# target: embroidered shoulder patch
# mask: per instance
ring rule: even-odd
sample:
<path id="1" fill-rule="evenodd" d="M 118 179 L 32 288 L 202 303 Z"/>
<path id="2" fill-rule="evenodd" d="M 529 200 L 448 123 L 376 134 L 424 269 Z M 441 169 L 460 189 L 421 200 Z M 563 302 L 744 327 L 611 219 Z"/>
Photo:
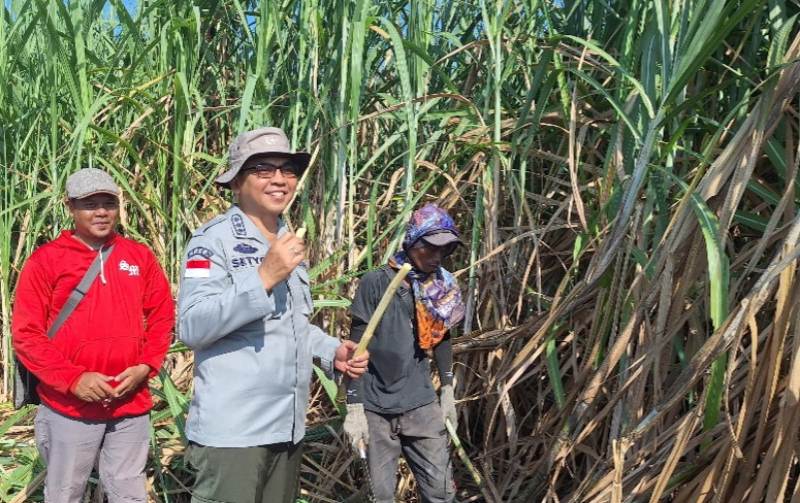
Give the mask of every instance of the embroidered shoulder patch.
<path id="1" fill-rule="evenodd" d="M 252 246 L 245 243 L 240 243 L 233 248 L 234 251 L 245 254 L 251 254 L 255 253 L 259 250 L 258 249 Z"/>
<path id="2" fill-rule="evenodd" d="M 194 257 L 200 257 L 208 259 L 215 254 L 211 250 L 204 247 L 195 247 L 188 251 L 187 256 L 190 259 Z"/>
<path id="3" fill-rule="evenodd" d="M 234 235 L 238 237 L 247 237 L 247 232 L 244 221 L 242 216 L 237 214 L 231 215 L 231 222 Z"/>

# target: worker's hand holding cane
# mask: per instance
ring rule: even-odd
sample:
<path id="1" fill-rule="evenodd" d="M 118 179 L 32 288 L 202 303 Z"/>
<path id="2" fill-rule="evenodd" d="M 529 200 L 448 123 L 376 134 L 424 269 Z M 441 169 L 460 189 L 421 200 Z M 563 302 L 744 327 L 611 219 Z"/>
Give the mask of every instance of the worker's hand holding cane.
<path id="1" fill-rule="evenodd" d="M 369 441 L 369 435 L 367 419 L 362 403 L 347 404 L 347 414 L 344 421 L 343 427 L 355 452 L 357 452 L 362 459 L 366 458 L 366 447 Z"/>
<path id="2" fill-rule="evenodd" d="M 442 412 L 443 421 L 449 420 L 455 429 L 457 429 L 458 422 L 457 421 L 457 413 L 455 405 L 455 401 L 453 387 L 450 383 L 442 386 L 440 390 L 440 405 Z"/>

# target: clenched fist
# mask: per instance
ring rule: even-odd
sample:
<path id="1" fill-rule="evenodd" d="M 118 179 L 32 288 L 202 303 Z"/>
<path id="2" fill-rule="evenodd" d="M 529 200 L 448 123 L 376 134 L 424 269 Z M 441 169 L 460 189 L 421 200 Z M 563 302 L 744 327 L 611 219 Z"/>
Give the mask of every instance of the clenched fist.
<path id="1" fill-rule="evenodd" d="M 264 259 L 258 268 L 258 272 L 264 286 L 267 290 L 271 289 L 290 275 L 293 269 L 303 261 L 305 257 L 305 247 L 304 242 L 295 235 L 287 232 L 273 241 Z"/>

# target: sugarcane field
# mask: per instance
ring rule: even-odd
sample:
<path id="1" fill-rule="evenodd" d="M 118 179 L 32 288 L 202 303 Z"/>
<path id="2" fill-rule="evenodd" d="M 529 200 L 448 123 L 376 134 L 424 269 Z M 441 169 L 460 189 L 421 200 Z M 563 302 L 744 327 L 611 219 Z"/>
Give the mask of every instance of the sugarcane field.
<path id="1" fill-rule="evenodd" d="M 800 0 L 4 0 L 0 32 L 0 503 L 388 503 L 739 503 L 800 502 Z"/>

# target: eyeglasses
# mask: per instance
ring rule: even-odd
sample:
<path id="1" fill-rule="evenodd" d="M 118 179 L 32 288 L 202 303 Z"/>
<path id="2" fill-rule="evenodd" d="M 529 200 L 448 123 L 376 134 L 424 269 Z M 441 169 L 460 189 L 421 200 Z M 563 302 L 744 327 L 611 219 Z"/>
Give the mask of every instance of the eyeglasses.
<path id="1" fill-rule="evenodd" d="M 275 176 L 276 173 L 279 169 L 285 178 L 293 179 L 298 177 L 300 170 L 296 164 L 289 162 L 280 165 L 262 162 L 257 164 L 247 167 L 242 170 L 243 174 L 248 174 L 252 173 L 261 179 L 269 179 Z"/>
<path id="2" fill-rule="evenodd" d="M 102 202 L 90 201 L 84 201 L 73 199 L 73 205 L 76 209 L 81 210 L 90 211 L 94 211 L 102 208 L 108 211 L 118 210 L 119 206 L 119 202 L 115 200 L 111 200 Z"/>

